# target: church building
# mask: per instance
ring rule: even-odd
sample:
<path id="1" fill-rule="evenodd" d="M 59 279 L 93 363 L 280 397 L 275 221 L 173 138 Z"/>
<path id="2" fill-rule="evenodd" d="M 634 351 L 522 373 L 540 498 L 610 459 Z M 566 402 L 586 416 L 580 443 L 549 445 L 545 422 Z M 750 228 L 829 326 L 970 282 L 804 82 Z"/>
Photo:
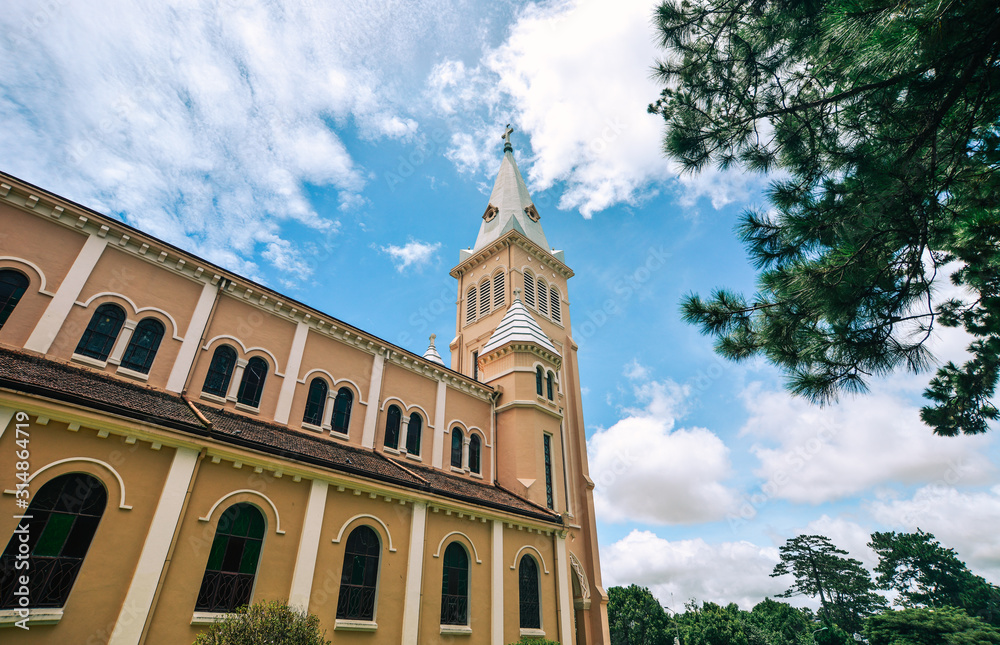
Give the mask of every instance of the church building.
<path id="1" fill-rule="evenodd" d="M 276 599 L 316 615 L 332 643 L 507 645 L 525 637 L 582 645 L 609 643 L 575 343 L 571 334 L 568 281 L 573 275 L 561 251 L 551 248 L 514 157 L 508 131 L 495 184 L 484 213 L 469 213 L 469 234 L 478 224 L 478 236 L 450 273 L 459 283 L 450 367 L 444 365 L 433 337 L 421 356 L 133 228 L 15 177 L 0 173 L 0 512 L 0 641 L 6 644 L 182 645 L 241 605 Z"/>

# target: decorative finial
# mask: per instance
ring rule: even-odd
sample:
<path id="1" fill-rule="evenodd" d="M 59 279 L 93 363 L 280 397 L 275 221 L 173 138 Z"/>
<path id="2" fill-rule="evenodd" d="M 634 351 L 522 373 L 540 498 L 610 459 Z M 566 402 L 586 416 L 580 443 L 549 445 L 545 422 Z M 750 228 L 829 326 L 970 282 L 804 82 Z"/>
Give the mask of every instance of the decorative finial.
<path id="1" fill-rule="evenodd" d="M 430 346 L 433 347 L 435 344 L 436 334 L 431 334 L 429 337 Z"/>
<path id="2" fill-rule="evenodd" d="M 502 137 L 504 141 L 504 152 L 513 152 L 512 146 L 510 140 L 510 135 L 513 131 L 511 124 L 507 123 L 505 131 Z"/>
<path id="3" fill-rule="evenodd" d="M 514 297 L 515 301 L 520 299 L 521 289 L 514 289 L 513 292 Z"/>

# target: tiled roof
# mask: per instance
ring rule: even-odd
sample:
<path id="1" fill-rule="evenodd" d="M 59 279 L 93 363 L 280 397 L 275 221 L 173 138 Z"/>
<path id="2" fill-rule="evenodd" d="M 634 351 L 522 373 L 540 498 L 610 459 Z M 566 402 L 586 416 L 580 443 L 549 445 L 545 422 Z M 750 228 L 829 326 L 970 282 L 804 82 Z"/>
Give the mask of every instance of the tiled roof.
<path id="1" fill-rule="evenodd" d="M 52 399 L 186 432 L 270 454 L 427 493 L 556 523 L 561 521 L 559 516 L 497 486 L 481 483 L 411 464 L 400 464 L 377 452 L 306 434 L 283 426 L 200 404 L 193 404 L 211 426 L 205 426 L 183 397 L 147 386 L 127 382 L 109 375 L 51 360 L 21 351 L 0 347 L 0 388 Z"/>
<path id="2" fill-rule="evenodd" d="M 0 348 L 0 386 L 31 394 L 58 399 L 65 402 L 78 404 L 98 410 L 120 414 L 136 419 L 179 429 L 197 429 L 203 426 L 183 400 L 176 396 L 147 386 L 126 382 L 114 377 L 43 358 L 39 356 L 5 348 Z"/>

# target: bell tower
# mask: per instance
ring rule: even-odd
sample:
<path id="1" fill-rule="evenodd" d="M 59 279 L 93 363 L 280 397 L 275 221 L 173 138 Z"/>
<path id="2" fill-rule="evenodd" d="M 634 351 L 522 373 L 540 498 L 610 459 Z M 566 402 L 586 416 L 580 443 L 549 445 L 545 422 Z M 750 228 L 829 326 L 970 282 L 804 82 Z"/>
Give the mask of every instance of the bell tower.
<path id="1" fill-rule="evenodd" d="M 495 483 L 563 516 L 572 570 L 571 586 L 575 611 L 576 643 L 609 643 L 605 593 L 602 587 L 592 491 L 595 483 L 589 478 L 576 347 L 571 334 L 568 281 L 575 273 L 565 264 L 564 252 L 550 248 L 542 227 L 541 219 L 515 161 L 509 124 L 503 136 L 503 157 L 473 248 L 460 251 L 460 263 L 449 273 L 459 281 L 455 339 L 450 344 L 452 368 L 495 388 Z"/>

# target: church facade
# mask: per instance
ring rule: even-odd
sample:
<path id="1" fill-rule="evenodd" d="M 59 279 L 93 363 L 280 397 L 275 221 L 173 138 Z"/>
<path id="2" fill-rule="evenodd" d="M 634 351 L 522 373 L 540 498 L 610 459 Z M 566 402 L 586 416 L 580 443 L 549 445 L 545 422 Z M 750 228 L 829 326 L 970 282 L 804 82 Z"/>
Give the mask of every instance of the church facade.
<path id="1" fill-rule="evenodd" d="M 455 340 L 450 341 L 451 367 L 445 367 L 432 339 L 420 356 L 114 220 L 9 175 L 0 174 L 0 540 L 0 639 L 5 643 L 184 644 L 239 605 L 280 599 L 316 615 L 333 643 L 458 643 L 504 645 L 526 637 L 581 644 L 609 643 L 576 355 L 571 331 L 567 281 L 574 273 L 546 240 L 540 218 L 517 167 L 509 139 L 475 244 L 450 272 L 458 282 Z"/>

